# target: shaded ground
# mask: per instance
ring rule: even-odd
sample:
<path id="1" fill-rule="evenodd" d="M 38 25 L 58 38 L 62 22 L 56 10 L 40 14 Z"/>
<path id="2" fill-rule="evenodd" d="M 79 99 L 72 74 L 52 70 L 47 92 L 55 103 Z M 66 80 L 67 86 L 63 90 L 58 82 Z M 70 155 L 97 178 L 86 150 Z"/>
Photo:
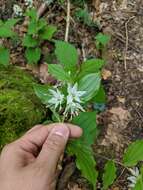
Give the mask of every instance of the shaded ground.
<path id="1" fill-rule="evenodd" d="M 92 7 L 89 3 L 89 10 L 93 20 L 99 24 L 101 30 L 106 33 L 111 35 L 112 39 L 108 47 L 108 50 L 102 56 L 107 60 L 106 73 L 110 71 L 111 75 L 107 75 L 106 80 L 104 80 L 105 87 L 108 95 L 108 100 L 107 109 L 99 118 L 99 122 L 104 126 L 102 132 L 98 141 L 94 147 L 95 153 L 98 160 L 98 167 L 101 168 L 102 164 L 109 158 L 114 158 L 119 162 L 121 159 L 124 149 L 130 142 L 143 137 L 143 112 L 142 114 L 143 106 L 143 0 L 113 0 L 107 1 L 93 0 Z M 90 27 L 78 22 L 74 17 L 74 13 L 77 7 L 72 5 L 71 10 L 72 21 L 70 26 L 69 41 L 75 44 L 78 49 L 82 59 L 85 57 L 95 57 L 100 54 L 96 51 L 94 40 L 96 34 L 99 29 L 94 26 Z M 66 14 L 66 5 L 59 6 L 57 3 L 51 6 L 45 15 L 49 23 L 52 23 L 58 26 L 59 31 L 56 37 L 62 39 L 64 39 L 66 24 L 65 20 Z M 68 190 L 89 190 L 90 188 L 84 180 L 76 173 L 71 179 L 68 185 Z M 126 178 L 127 174 L 122 167 L 119 167 L 119 177 L 112 189 L 117 190 L 127 190 L 127 182 Z M 11 14 L 11 1 L 6 0 L 0 2 L 1 11 L 0 16 L 4 18 Z M 13 53 L 16 58 L 12 59 L 14 64 L 21 60 L 21 66 L 25 63 L 24 58 L 17 59 L 17 55 L 18 49 Z M 44 71 L 42 74 L 37 74 L 41 79 L 41 75 L 44 75 Z M 44 77 L 42 76 L 42 82 L 46 81 Z M 36 4 L 40 4 L 39 0 Z M 5 9 L 7 11 L 5 17 Z M 100 182 L 99 184 L 99 190 L 100 188 Z"/>

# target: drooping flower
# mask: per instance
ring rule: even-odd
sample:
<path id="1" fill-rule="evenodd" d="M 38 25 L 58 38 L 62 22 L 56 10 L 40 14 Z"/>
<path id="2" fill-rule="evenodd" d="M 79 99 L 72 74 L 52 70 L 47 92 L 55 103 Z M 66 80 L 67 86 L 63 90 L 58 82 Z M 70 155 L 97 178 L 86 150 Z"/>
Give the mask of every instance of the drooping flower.
<path id="1" fill-rule="evenodd" d="M 70 102 L 72 103 L 67 104 L 65 111 L 65 114 L 69 113 L 72 115 L 70 116 L 78 115 L 79 114 L 79 110 L 80 111 L 84 112 L 85 110 L 84 109 L 79 103 L 75 102 Z"/>
<path id="2" fill-rule="evenodd" d="M 59 106 L 61 110 L 61 106 L 64 100 L 64 96 L 58 89 L 54 90 L 50 89 L 49 91 L 51 96 L 51 99 L 49 99 L 48 103 L 51 104 L 49 105 L 54 107 L 54 109 L 58 108 L 58 106 Z"/>
<path id="3" fill-rule="evenodd" d="M 25 5 L 29 8 L 32 8 L 33 6 L 33 0 L 23 0 L 25 1 Z"/>
<path id="4" fill-rule="evenodd" d="M 129 169 L 132 175 L 127 178 L 129 182 L 130 182 L 128 186 L 131 188 L 134 188 L 136 184 L 140 173 L 138 168 L 136 167 L 132 169 L 131 168 Z"/>
<path id="5" fill-rule="evenodd" d="M 20 17 L 23 15 L 23 11 L 21 7 L 19 5 L 15 4 L 13 7 L 13 11 L 15 16 Z"/>
<path id="6" fill-rule="evenodd" d="M 71 115 L 71 117 L 75 115 L 78 115 L 80 111 L 84 112 L 85 111 L 81 104 L 82 102 L 81 97 L 82 99 L 82 96 L 87 92 L 83 91 L 78 91 L 78 87 L 77 83 L 73 86 L 70 84 L 68 84 L 67 93 L 68 91 L 67 101 L 65 111 L 66 116 L 69 112 Z"/>

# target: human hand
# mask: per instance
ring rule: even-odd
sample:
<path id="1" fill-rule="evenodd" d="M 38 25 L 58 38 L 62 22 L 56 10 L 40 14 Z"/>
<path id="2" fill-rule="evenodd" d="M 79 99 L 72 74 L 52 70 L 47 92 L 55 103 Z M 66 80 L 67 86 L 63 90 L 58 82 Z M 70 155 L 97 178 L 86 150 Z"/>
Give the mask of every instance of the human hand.
<path id="1" fill-rule="evenodd" d="M 6 146 L 3 150 L 0 157 L 0 189 L 3 190 L 54 190 L 56 186 L 56 173 L 58 162 L 64 150 L 66 145 L 69 138 L 76 138 L 81 137 L 82 131 L 79 127 L 68 124 L 56 123 L 58 124 L 51 124 L 47 126 L 39 125 L 36 126 L 29 131 L 22 137 L 16 141 Z"/>

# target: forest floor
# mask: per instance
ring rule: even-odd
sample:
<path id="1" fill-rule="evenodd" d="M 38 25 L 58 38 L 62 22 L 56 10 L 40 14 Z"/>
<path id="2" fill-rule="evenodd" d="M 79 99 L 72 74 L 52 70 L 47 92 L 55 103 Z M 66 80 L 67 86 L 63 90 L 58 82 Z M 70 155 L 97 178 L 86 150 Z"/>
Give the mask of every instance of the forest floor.
<path id="1" fill-rule="evenodd" d="M 87 3 L 89 13 L 94 21 L 94 22 L 98 23 L 98 28 L 94 26 L 87 26 L 82 23 L 77 21 L 74 16 L 74 12 L 79 7 L 75 5 L 71 5 L 71 21 L 69 29 L 69 42 L 73 43 L 78 48 L 81 59 L 99 56 L 99 52 L 96 50 L 95 43 L 95 36 L 99 30 L 107 34 L 111 35 L 111 40 L 106 51 L 101 55 L 107 62 L 105 69 L 103 71 L 103 81 L 107 94 L 107 104 L 106 111 L 100 115 L 98 120 L 102 127 L 101 133 L 95 145 L 94 144 L 95 155 L 98 161 L 97 166 L 100 168 L 105 161 L 111 158 L 115 159 L 119 165 L 119 176 L 111 189 L 114 190 L 128 190 L 127 177 L 127 172 L 120 164 L 123 153 L 128 144 L 134 140 L 143 138 L 143 0 L 94 0 Z M 48 22 L 58 26 L 58 31 L 56 38 L 64 40 L 66 24 L 67 7 L 65 3 L 60 6 L 55 1 L 48 9 L 44 16 Z M 89 190 L 90 188 L 84 179 L 77 173 L 73 175 L 68 183 L 67 189 L 72 190 Z M 8 0 L 0 0 L 0 17 L 4 19 L 9 18 L 12 14 L 12 8 L 14 3 L 19 2 L 22 4 L 22 1 Z M 47 83 L 49 78 L 47 72 L 45 72 L 46 66 L 45 64 L 39 68 L 32 70 L 33 74 L 37 76 L 42 83 Z M 25 66 L 25 60 L 21 53 L 21 49 L 17 48 L 13 53 L 11 59 L 13 64 Z M 38 8 L 42 1 L 35 1 L 35 6 Z M 45 47 L 44 51 L 48 53 L 51 44 L 47 44 L 48 50 Z M 23 28 L 17 28 L 22 32 Z M 100 188 L 100 181 L 99 183 L 99 190 Z"/>

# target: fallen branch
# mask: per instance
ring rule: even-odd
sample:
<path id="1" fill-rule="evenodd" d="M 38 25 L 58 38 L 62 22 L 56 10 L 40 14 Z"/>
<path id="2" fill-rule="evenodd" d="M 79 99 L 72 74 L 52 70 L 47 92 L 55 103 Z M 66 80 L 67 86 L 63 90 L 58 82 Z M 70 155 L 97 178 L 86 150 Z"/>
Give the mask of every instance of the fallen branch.
<path id="1" fill-rule="evenodd" d="M 67 165 L 65 167 L 60 177 L 59 181 L 57 185 L 57 190 L 62 190 L 66 188 L 70 178 L 73 174 L 75 172 L 76 166 L 74 162 L 72 162 Z"/>

